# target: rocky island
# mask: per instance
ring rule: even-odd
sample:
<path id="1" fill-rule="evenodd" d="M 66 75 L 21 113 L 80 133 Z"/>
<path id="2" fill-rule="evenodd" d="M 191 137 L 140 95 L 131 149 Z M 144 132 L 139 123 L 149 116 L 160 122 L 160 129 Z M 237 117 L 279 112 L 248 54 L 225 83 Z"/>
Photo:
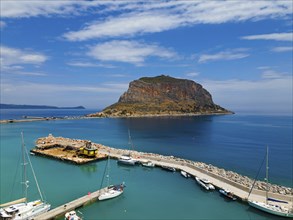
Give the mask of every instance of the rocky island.
<path id="1" fill-rule="evenodd" d="M 162 76 L 150 77 L 144 77 L 130 82 L 128 90 L 120 97 L 118 102 L 105 108 L 102 112 L 95 113 L 87 116 L 94 117 L 128 117 L 151 116 L 163 116 L 186 115 L 220 114 L 231 114 L 234 113 L 218 105 L 213 102 L 211 94 L 199 84 L 191 80 L 174 78 L 169 76 L 161 75 Z"/>

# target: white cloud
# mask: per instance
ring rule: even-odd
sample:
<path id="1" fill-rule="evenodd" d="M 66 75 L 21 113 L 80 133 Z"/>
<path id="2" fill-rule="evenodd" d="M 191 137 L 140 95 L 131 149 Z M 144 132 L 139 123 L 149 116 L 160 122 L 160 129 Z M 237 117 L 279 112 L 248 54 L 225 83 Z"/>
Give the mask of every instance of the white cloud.
<path id="1" fill-rule="evenodd" d="M 48 58 L 48 57 L 43 54 L 31 51 L 17 49 L 4 46 L 0 46 L 0 50 L 1 56 L 0 60 L 1 68 L 13 70 L 22 68 L 23 67 L 18 65 L 29 64 L 41 64 L 45 62 Z"/>
<path id="2" fill-rule="evenodd" d="M 284 41 L 293 41 L 293 33 L 270 33 L 272 34 L 268 34 L 254 35 L 246 36 L 242 37 L 242 39 L 249 40 L 267 40 Z"/>
<path id="3" fill-rule="evenodd" d="M 235 49 L 231 50 L 228 50 L 220 52 L 213 54 L 204 54 L 200 55 L 198 62 L 200 63 L 204 63 L 212 61 L 226 60 L 230 60 L 241 59 L 249 56 L 249 54 L 244 52 L 247 50 L 245 49 Z"/>
<path id="4" fill-rule="evenodd" d="M 38 0 L 30 1 L 8 0 L 4 0 L 6 1 L 1 1 L 1 17 L 6 18 L 12 18 L 31 17 L 40 16 L 57 15 L 72 14 L 83 9 L 81 6 L 87 4 L 75 1 L 48 1 Z"/>
<path id="5" fill-rule="evenodd" d="M 105 61 L 111 61 L 131 63 L 137 65 L 142 65 L 147 57 L 158 57 L 162 58 L 171 59 L 176 58 L 177 55 L 172 51 L 154 44 L 148 44 L 142 43 L 135 41 L 124 41 L 126 40 L 118 41 L 117 40 L 99 44 L 92 47 L 87 54 L 92 57 L 98 60 Z"/>
<path id="6" fill-rule="evenodd" d="M 262 71 L 261 76 L 264 79 L 280 79 L 288 77 L 286 73 L 282 73 L 275 70 L 274 71 L 274 67 L 266 66 L 268 67 L 257 68 L 260 69 Z"/>
<path id="7" fill-rule="evenodd" d="M 110 68 L 116 68 L 115 66 L 107 64 L 94 63 L 90 62 L 78 61 L 73 61 L 66 64 L 70 66 L 81 67 L 95 67 Z"/>
<path id="8" fill-rule="evenodd" d="M 142 13 L 138 14 L 130 14 L 121 16 L 117 18 L 112 18 L 105 21 L 99 22 L 94 23 L 87 26 L 83 29 L 79 31 L 72 31 L 63 35 L 67 40 L 74 41 L 80 41 L 97 38 L 113 37 L 126 36 L 131 36 L 135 34 L 151 33 L 160 32 L 166 30 L 172 29 L 180 25 L 180 21 L 175 17 L 177 16 L 152 13 Z"/>
<path id="9" fill-rule="evenodd" d="M 293 104 L 292 83 L 293 78 L 289 75 L 280 75 L 277 77 L 271 77 L 265 78 L 261 80 L 255 81 L 243 80 L 233 79 L 235 80 L 217 81 L 205 80 L 200 83 L 212 94 L 214 102 L 220 105 L 233 111 L 244 111 L 266 113 L 281 113 L 292 114 L 293 109 L 292 108 Z"/>
<path id="10" fill-rule="evenodd" d="M 286 19 L 286 15 L 291 15 L 293 9 L 290 1 L 203 1 L 174 1 L 158 2 L 154 1 L 144 2 L 126 2 L 124 5 L 119 2 L 115 6 L 111 5 L 108 10 L 116 10 L 117 16 L 113 17 L 112 16 L 88 24 L 80 30 L 67 32 L 62 36 L 66 39 L 72 41 L 80 41 L 98 38 L 117 37 L 126 37 L 148 33 L 154 33 L 174 29 L 179 27 L 190 26 L 198 24 L 217 24 L 229 22 L 241 22 L 249 20 L 254 21 L 264 19 L 282 18 Z"/>
<path id="11" fill-rule="evenodd" d="M 293 51 L 293 47 L 291 46 L 287 46 L 289 47 L 276 47 L 272 48 L 272 50 L 270 51 L 277 52 L 284 52 Z"/>

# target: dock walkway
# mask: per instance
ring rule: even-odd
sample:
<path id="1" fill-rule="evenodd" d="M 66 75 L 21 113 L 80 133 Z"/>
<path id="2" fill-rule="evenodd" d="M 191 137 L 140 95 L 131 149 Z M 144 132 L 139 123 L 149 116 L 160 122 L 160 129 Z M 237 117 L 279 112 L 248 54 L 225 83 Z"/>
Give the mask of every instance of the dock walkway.
<path id="1" fill-rule="evenodd" d="M 177 170 L 182 170 L 190 174 L 195 177 L 196 176 L 200 178 L 208 179 L 215 186 L 220 189 L 225 189 L 230 191 L 242 201 L 247 202 L 250 188 L 244 186 L 240 184 L 223 177 L 221 177 L 205 170 L 185 162 L 180 162 L 170 161 L 162 159 L 159 159 L 155 157 L 145 156 L 140 156 L 140 158 L 134 158 L 139 161 L 143 161 L 147 160 L 152 162 L 157 166 L 166 166 L 175 168 Z M 275 193 L 269 192 L 269 196 L 278 199 L 283 200 L 287 202 L 287 204 L 284 204 L 285 207 L 290 209 L 292 207 L 293 199 L 293 195 L 283 195 Z M 254 201 L 265 202 L 266 200 L 266 192 L 262 190 L 253 189 L 251 195 L 250 193 L 249 199 Z M 112 158 L 120 158 L 121 154 L 114 152 L 108 151 L 108 152 Z M 106 151 L 100 151 L 106 154 Z"/>
<path id="2" fill-rule="evenodd" d="M 68 212 L 96 201 L 99 195 L 106 190 L 106 188 L 102 188 L 102 189 L 96 191 L 81 197 L 77 199 L 62 205 L 57 207 L 53 209 L 34 218 L 33 220 L 47 220 L 54 219 L 63 215 Z"/>
<path id="3" fill-rule="evenodd" d="M 194 177 L 204 178 L 209 180 L 214 185 L 218 188 L 228 190 L 230 191 L 242 201 L 247 202 L 249 192 L 252 186 L 253 180 L 247 177 L 234 173 L 232 176 L 231 171 L 226 171 L 213 166 L 210 164 L 208 165 L 200 162 L 196 162 L 179 158 L 172 156 L 166 156 L 150 153 L 146 153 L 108 147 L 100 144 L 93 143 L 97 148 L 100 154 L 108 156 L 114 159 L 118 159 L 124 154 L 130 153 L 133 158 L 139 162 L 150 161 L 159 167 L 166 166 L 176 168 L 174 169 L 184 171 L 190 174 Z M 96 200 L 100 192 L 99 190 L 91 194 L 91 196 L 87 195 L 66 204 L 66 210 L 63 205 L 35 218 L 37 220 L 41 220 L 52 219 L 74 209 Z M 292 188 L 275 185 L 270 185 L 271 189 L 268 193 L 268 196 L 280 200 L 287 202 L 286 204 L 282 204 L 283 207 L 291 209 L 293 202 L 293 190 Z M 266 198 L 266 192 L 263 187 L 264 182 L 260 182 L 257 187 L 258 182 L 257 181 L 249 197 L 250 200 L 261 202 L 265 202 Z M 67 147 L 69 142 L 73 146 L 78 144 L 81 140 L 71 140 L 60 137 L 61 142 L 58 145 Z M 38 144 L 42 147 L 47 144 L 41 137 Z M 56 143 L 56 138 L 49 135 L 51 139 L 50 143 Z"/>

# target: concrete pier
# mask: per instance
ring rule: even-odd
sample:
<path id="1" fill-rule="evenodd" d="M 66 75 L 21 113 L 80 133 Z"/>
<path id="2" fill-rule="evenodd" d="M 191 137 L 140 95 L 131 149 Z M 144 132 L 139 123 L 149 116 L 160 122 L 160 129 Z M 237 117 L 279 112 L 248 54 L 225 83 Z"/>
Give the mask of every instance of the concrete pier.
<path id="1" fill-rule="evenodd" d="M 172 167 L 179 171 L 182 170 L 190 174 L 194 177 L 196 176 L 200 178 L 204 178 L 209 180 L 213 185 L 220 189 L 224 189 L 228 190 L 232 192 L 240 199 L 245 202 L 248 200 L 248 195 L 250 188 L 226 178 L 220 176 L 206 170 L 200 168 L 192 164 L 185 160 L 177 161 L 169 159 L 159 158 L 157 157 L 140 155 L 138 158 L 136 155 L 135 159 L 139 161 L 143 161 L 147 160 L 152 162 L 157 166 L 165 166 Z M 291 188 L 291 194 L 287 194 L 285 195 L 277 193 L 269 192 L 269 197 L 275 198 L 281 200 L 288 202 L 287 204 L 282 205 L 288 208 L 292 208 L 293 198 L 293 191 Z M 266 192 L 263 190 L 253 189 L 251 195 L 250 193 L 249 199 L 261 202 L 265 202 L 266 198 Z M 109 150 L 108 152 L 111 158 L 118 158 L 122 155 L 117 153 L 114 149 L 114 151 Z M 107 149 L 104 153 L 106 153 Z"/>
<path id="2" fill-rule="evenodd" d="M 106 190 L 106 188 L 104 188 L 83 196 L 77 199 L 62 205 L 57 207 L 53 209 L 34 218 L 33 220 L 47 220 L 54 219 L 63 215 L 63 216 L 68 212 L 76 209 L 94 202 L 97 201 L 98 197 L 102 192 Z"/>
<path id="3" fill-rule="evenodd" d="M 194 177 L 204 178 L 209 180 L 214 185 L 218 188 L 229 190 L 233 193 L 240 199 L 245 202 L 248 200 L 248 196 L 250 190 L 254 181 L 248 177 L 233 172 L 218 168 L 214 166 L 200 162 L 196 162 L 171 156 L 166 156 L 150 153 L 140 152 L 113 148 L 99 144 L 92 143 L 98 150 L 100 154 L 107 155 L 109 154 L 111 158 L 116 159 L 120 158 L 124 154 L 131 154 L 132 157 L 138 161 L 144 161 L 149 160 L 157 166 L 167 166 L 172 167 L 178 170 L 182 170 L 190 174 Z M 270 184 L 270 188 L 269 197 L 288 202 L 281 205 L 286 208 L 291 209 L 293 201 L 293 188 Z M 251 193 L 249 199 L 254 201 L 265 202 L 266 198 L 266 183 L 257 180 Z M 66 138 L 59 138 L 59 144 L 66 146 L 70 143 L 78 146 L 78 144 L 82 143 L 82 140 L 74 140 Z M 45 138 L 38 138 L 38 144 L 39 148 L 46 148 L 48 143 L 42 140 Z M 53 139 L 49 141 L 54 144 L 55 139 Z M 55 138 L 51 136 L 50 138 Z"/>

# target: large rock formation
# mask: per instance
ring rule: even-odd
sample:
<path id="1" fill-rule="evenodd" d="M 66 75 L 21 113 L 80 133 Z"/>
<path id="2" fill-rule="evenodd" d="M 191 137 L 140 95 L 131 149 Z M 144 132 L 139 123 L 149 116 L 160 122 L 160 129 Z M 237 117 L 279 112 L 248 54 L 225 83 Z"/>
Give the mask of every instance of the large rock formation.
<path id="1" fill-rule="evenodd" d="M 140 116 L 163 115 L 177 115 L 200 114 L 227 114 L 231 112 L 213 103 L 211 94 L 199 84 L 193 81 L 184 79 L 178 79 L 168 76 L 161 75 L 156 77 L 144 77 L 129 83 L 129 88 L 120 98 L 118 102 L 106 108 L 100 113 L 93 114 L 89 116 Z"/>

